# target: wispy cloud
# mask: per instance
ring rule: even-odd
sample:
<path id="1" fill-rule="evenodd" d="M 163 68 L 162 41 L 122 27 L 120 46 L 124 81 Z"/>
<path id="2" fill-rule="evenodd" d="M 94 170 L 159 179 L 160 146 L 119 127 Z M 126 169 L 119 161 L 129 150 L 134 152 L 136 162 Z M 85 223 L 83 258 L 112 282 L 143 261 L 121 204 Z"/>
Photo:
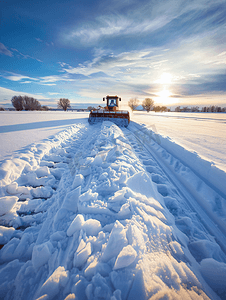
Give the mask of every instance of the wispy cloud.
<path id="1" fill-rule="evenodd" d="M 44 43 L 48 46 L 54 46 L 54 44 L 51 40 L 51 42 L 46 42 L 43 40 L 39 38 L 34 38 L 40 43 Z"/>
<path id="2" fill-rule="evenodd" d="M 8 50 L 4 44 L 0 43 L 0 53 L 4 55 L 12 57 L 13 55 L 13 53 L 9 50 Z"/>
<path id="3" fill-rule="evenodd" d="M 52 96 L 55 95 L 59 95 L 61 93 L 55 92 L 48 92 L 48 94 Z"/>
<path id="4" fill-rule="evenodd" d="M 117 37 L 133 35 L 150 32 L 162 27 L 168 23 L 171 19 L 164 16 L 158 16 L 152 20 L 148 19 L 142 21 L 138 20 L 123 15 L 114 15 L 109 15 L 97 17 L 94 23 L 86 24 L 80 27 L 81 28 L 72 29 L 68 32 L 62 33 L 61 38 L 66 42 L 72 43 L 79 40 L 82 44 L 93 45 L 99 41 L 106 38 L 117 38 Z"/>
<path id="5" fill-rule="evenodd" d="M 198 31 L 209 30 L 210 27 L 219 27 L 225 14 L 222 1 L 218 0 L 214 1 L 208 0 L 190 1 L 176 0 L 167 0 L 163 2 L 142 1 L 142 3 L 133 1 L 131 5 L 128 4 L 126 13 L 114 12 L 114 3 L 111 12 L 99 15 L 87 22 L 87 19 L 83 24 L 81 21 L 72 26 L 61 32 L 61 38 L 64 42 L 77 45 L 80 43 L 87 46 L 91 46 L 105 39 L 114 39 L 126 37 L 130 37 L 130 45 L 136 42 L 137 38 L 149 40 L 151 34 L 155 32 L 168 39 L 181 34 L 185 35 L 189 35 L 193 32 L 197 33 Z M 134 37 L 136 40 L 131 40 Z M 155 39 L 157 41 L 158 35 Z M 172 30 L 169 35 L 171 28 Z"/>
<path id="6" fill-rule="evenodd" d="M 33 80 L 35 81 L 39 79 L 35 78 L 32 78 L 28 76 L 25 76 L 23 75 L 10 72 L 6 72 L 11 75 L 0 75 L 6 79 L 10 80 L 11 81 L 22 81 L 24 79 Z M 24 83 L 28 82 L 26 81 L 24 82 L 22 83 Z"/>
<path id="7" fill-rule="evenodd" d="M 46 96 L 36 94 L 28 93 L 21 91 L 16 91 L 6 88 L 0 87 L 0 101 L 2 101 L 4 99 L 8 99 L 8 103 L 12 98 L 14 96 L 25 95 L 41 100 L 48 99 L 48 97 L 44 97 Z"/>
<path id="8" fill-rule="evenodd" d="M 16 52 L 16 54 L 25 59 L 33 59 L 39 62 L 43 62 L 41 60 L 29 55 L 21 53 L 20 51 L 14 48 L 10 49 L 14 52 Z"/>

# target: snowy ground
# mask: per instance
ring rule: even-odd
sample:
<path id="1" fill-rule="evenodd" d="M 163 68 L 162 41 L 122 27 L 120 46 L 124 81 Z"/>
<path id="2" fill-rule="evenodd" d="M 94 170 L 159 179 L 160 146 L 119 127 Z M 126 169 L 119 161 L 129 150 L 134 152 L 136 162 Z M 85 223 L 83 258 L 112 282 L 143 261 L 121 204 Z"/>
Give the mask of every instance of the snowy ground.
<path id="1" fill-rule="evenodd" d="M 64 129 L 65 127 L 73 124 L 77 122 L 83 122 L 88 115 L 88 113 L 78 112 L 77 113 L 69 111 L 65 113 L 61 111 L 36 112 L 11 112 L 5 111 L 0 113 L 0 161 L 8 157 L 11 157 L 12 153 L 35 142 L 40 141 L 53 135 Z"/>
<path id="2" fill-rule="evenodd" d="M 214 164 L 209 162 L 209 157 L 204 155 L 201 130 L 194 136 L 200 143 L 191 144 L 196 122 L 202 122 L 203 126 L 215 127 L 215 121 L 205 120 L 197 121 L 188 115 L 189 122 L 183 118 L 178 126 L 176 117 L 156 117 L 154 124 L 146 115 L 134 114 L 128 128 L 120 128 L 110 122 L 90 126 L 87 121 L 87 114 L 73 114 L 29 113 L 22 115 L 9 113 L 1 114 L 0 135 L 2 158 L 0 169 L 0 243 L 3 247 L 0 251 L 0 299 L 156 299 L 226 299 L 226 202 L 224 160 L 223 155 L 217 154 L 217 143 L 214 150 L 214 136 L 209 135 L 212 146 L 208 148 L 214 155 Z M 192 123 L 194 126 L 190 135 L 190 144 L 185 144 L 189 134 L 187 129 Z M 218 137 L 226 124 L 220 121 L 222 127 L 218 127 Z M 181 140 L 179 131 L 183 128 L 183 132 Z M 18 136 L 17 146 L 13 141 Z M 221 143 L 225 143 L 225 134 Z"/>

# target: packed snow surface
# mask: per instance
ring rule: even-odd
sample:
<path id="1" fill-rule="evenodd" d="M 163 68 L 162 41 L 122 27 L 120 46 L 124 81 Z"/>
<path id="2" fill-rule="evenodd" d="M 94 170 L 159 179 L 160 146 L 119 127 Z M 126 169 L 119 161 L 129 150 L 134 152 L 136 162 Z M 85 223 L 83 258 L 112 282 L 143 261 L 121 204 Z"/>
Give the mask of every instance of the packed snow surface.
<path id="1" fill-rule="evenodd" d="M 60 115 L 29 113 L 24 120 L 14 124 L 9 119 L 5 125 L 0 126 L 1 148 L 4 154 L 0 169 L 0 270 L 0 299 L 107 299 L 112 300 L 129 299 L 226 299 L 226 224 L 225 185 L 221 186 L 220 182 L 225 182 L 225 173 L 219 162 L 212 163 L 199 152 L 190 151 L 185 142 L 186 138 L 177 143 L 179 136 L 175 134 L 172 139 L 161 133 L 161 129 L 156 132 L 150 122 L 140 115 L 134 116 L 128 128 L 121 128 L 109 121 L 93 125 L 89 125 L 85 114 L 65 114 L 60 120 Z M 30 143 L 28 137 L 22 144 L 18 143 L 11 151 L 8 145 L 20 131 L 20 137 L 36 132 Z M 51 115 L 50 120 L 43 120 Z M 141 117 L 142 121 L 135 120 Z"/>

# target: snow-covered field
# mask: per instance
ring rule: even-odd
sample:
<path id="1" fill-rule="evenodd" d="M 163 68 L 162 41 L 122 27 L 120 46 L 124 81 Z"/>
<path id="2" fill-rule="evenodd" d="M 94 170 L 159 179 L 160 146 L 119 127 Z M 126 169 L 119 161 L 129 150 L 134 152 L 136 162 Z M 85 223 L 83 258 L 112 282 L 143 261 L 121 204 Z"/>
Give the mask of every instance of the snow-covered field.
<path id="1" fill-rule="evenodd" d="M 88 113 L 38 112 L 0 112 L 0 148 L 1 152 L 0 179 L 0 283 L 0 299 L 176 299 L 226 299 L 226 208 L 225 137 L 226 115 L 200 114 L 145 114 L 140 112 L 132 114 L 132 121 L 127 128 L 120 128 L 110 122 L 90 126 L 87 121 Z"/>

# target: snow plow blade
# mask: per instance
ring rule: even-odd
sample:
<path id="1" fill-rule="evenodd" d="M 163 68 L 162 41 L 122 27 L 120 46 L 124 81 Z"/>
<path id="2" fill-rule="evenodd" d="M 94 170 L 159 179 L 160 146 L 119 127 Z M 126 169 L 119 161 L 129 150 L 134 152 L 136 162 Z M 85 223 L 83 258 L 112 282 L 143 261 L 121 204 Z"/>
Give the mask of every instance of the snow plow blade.
<path id="1" fill-rule="evenodd" d="M 102 110 L 99 110 L 95 111 L 91 111 L 89 117 L 88 121 L 90 124 L 94 124 L 100 122 L 106 121 L 110 121 L 114 123 L 119 126 L 126 127 L 129 125 L 130 119 L 129 112 L 127 111 L 112 111 Z"/>

